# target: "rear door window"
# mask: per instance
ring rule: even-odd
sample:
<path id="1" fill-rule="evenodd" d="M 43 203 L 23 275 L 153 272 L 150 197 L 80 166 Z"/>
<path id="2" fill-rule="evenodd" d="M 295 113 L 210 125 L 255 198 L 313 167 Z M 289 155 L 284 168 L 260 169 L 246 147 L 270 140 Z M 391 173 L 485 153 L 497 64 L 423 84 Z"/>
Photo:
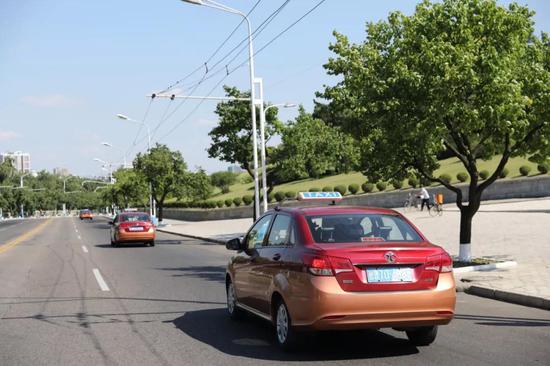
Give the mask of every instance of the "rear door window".
<path id="1" fill-rule="evenodd" d="M 290 216 L 280 214 L 275 217 L 268 239 L 267 244 L 269 246 L 283 246 L 289 243 L 290 230 L 290 226 L 291 220 Z"/>

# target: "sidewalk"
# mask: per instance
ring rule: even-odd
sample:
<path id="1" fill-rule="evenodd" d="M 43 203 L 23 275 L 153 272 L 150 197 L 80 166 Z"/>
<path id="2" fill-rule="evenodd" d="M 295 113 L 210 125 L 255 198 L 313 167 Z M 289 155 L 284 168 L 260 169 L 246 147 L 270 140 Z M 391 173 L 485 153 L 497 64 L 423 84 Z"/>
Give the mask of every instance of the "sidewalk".
<path id="1" fill-rule="evenodd" d="M 474 294 L 532 306 L 550 309 L 550 236 L 547 232 L 550 228 L 550 198 L 537 199 L 489 201 L 483 202 L 481 208 L 474 218 L 472 233 L 472 256 L 477 257 L 485 257 L 500 260 L 514 260 L 519 264 L 515 267 L 508 269 L 457 274 L 457 285 Z M 229 239 L 243 235 L 252 224 L 252 219 L 238 219 L 195 222 L 189 222 L 174 220 L 164 220 L 165 225 L 158 230 L 191 237 L 222 244 Z M 454 204 L 444 206 L 444 213 L 442 217 L 430 217 L 427 212 L 412 211 L 404 214 L 434 243 L 441 246 L 452 255 L 458 255 L 459 221 L 460 217 L 458 209 Z"/>

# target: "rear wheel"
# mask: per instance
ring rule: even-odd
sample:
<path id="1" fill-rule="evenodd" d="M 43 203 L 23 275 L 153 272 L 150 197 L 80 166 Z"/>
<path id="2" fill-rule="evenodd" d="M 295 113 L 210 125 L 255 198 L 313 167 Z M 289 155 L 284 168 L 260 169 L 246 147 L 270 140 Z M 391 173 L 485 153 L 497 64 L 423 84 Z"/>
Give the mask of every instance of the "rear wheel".
<path id="1" fill-rule="evenodd" d="M 275 325 L 276 337 L 278 345 L 283 349 L 287 351 L 291 351 L 297 349 L 300 343 L 300 339 L 299 335 L 292 326 L 292 322 L 286 304 L 281 300 L 276 307 L 275 318 Z"/>
<path id="2" fill-rule="evenodd" d="M 407 337 L 411 343 L 417 346 L 426 346 L 432 344 L 436 338 L 438 327 L 436 326 L 430 326 L 428 327 L 423 327 L 406 330 Z"/>
<path id="3" fill-rule="evenodd" d="M 117 245 L 117 243 L 111 239 L 111 246 L 116 247 Z"/>
<path id="4" fill-rule="evenodd" d="M 154 241 L 150 241 L 149 240 L 148 245 L 152 247 L 153 246 L 155 246 L 155 241 L 153 240 Z"/>
<path id="5" fill-rule="evenodd" d="M 229 281 L 226 287 L 227 303 L 227 307 L 228 313 L 231 319 L 236 320 L 242 319 L 243 315 L 244 315 L 243 310 L 237 307 L 237 299 L 235 294 L 235 290 L 234 286 L 231 281 Z"/>

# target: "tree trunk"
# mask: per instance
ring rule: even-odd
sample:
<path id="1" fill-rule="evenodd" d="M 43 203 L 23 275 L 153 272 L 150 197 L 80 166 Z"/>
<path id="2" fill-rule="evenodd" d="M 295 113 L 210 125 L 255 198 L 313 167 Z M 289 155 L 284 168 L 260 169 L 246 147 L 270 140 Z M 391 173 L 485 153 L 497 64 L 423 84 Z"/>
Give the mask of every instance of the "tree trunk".
<path id="1" fill-rule="evenodd" d="M 480 206 L 481 196 L 480 191 L 476 188 L 474 189 L 470 189 L 468 205 L 463 206 L 459 209 L 461 214 L 460 219 L 459 251 L 459 260 L 468 262 L 471 261 L 471 245 L 472 223 L 474 215 L 476 214 Z"/>
<path id="2" fill-rule="evenodd" d="M 158 220 L 160 223 L 163 219 L 163 202 L 157 202 L 157 212 Z"/>

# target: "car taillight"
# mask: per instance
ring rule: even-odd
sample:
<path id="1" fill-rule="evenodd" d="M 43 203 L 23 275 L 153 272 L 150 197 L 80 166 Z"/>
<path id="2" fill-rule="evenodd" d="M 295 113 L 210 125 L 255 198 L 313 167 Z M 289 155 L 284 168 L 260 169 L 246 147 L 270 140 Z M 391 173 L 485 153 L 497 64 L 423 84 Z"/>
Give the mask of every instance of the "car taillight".
<path id="1" fill-rule="evenodd" d="M 441 272 L 444 273 L 452 272 L 453 268 L 453 262 L 451 257 L 446 253 L 445 252 L 442 256 Z"/>
<path id="2" fill-rule="evenodd" d="M 435 271 L 439 272 L 444 273 L 452 272 L 452 258 L 446 253 L 434 255 L 428 257 L 425 266 L 425 270 L 431 271 Z"/>
<path id="3" fill-rule="evenodd" d="M 307 266 L 309 272 L 315 275 L 320 276 L 333 276 L 340 273 L 345 272 L 353 272 L 353 267 L 349 259 L 345 258 L 334 257 L 324 256 L 304 256 L 304 262 Z"/>

